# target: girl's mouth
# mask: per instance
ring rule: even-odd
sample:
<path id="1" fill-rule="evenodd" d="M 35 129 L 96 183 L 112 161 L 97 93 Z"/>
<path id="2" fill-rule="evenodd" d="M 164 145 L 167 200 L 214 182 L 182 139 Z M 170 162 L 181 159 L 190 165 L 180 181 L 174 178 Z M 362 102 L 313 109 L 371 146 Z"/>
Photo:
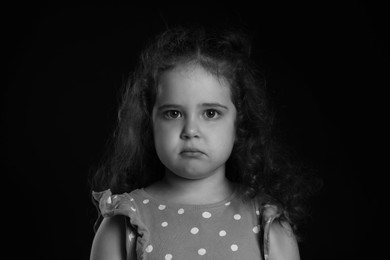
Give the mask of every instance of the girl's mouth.
<path id="1" fill-rule="evenodd" d="M 180 156 L 181 155 L 185 157 L 193 158 L 197 158 L 201 157 L 205 155 L 205 153 L 197 149 L 191 148 L 186 148 L 188 149 L 184 149 L 180 152 Z"/>

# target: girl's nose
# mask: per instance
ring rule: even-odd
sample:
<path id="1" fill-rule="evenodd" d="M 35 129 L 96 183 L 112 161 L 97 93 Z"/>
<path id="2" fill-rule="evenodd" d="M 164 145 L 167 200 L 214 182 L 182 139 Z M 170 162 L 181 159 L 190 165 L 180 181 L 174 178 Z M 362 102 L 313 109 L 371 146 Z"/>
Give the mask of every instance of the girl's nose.
<path id="1" fill-rule="evenodd" d="M 183 130 L 181 134 L 181 138 L 184 139 L 200 138 L 200 133 L 199 129 L 198 124 L 195 119 L 187 119 L 183 128 Z"/>

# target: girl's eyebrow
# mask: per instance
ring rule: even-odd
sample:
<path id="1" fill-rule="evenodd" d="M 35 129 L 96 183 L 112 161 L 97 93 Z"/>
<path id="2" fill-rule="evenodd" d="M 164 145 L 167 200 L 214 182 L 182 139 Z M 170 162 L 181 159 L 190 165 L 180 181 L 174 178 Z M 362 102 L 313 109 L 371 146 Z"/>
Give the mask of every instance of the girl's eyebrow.
<path id="1" fill-rule="evenodd" d="M 164 104 L 160 106 L 156 109 L 159 111 L 167 109 L 179 109 L 183 107 L 181 105 L 173 104 Z M 229 110 L 228 107 L 219 103 L 203 103 L 198 106 L 203 107 L 210 107 L 214 108 L 216 107 L 221 108 L 227 110 Z"/>
<path id="2" fill-rule="evenodd" d="M 204 107 L 211 107 L 216 108 L 214 107 L 223 108 L 221 109 L 229 110 L 228 107 L 219 103 L 202 103 L 201 106 Z"/>
<path id="3" fill-rule="evenodd" d="M 170 104 L 165 104 L 160 106 L 156 109 L 159 111 L 167 109 L 178 109 L 182 107 L 180 105 Z"/>

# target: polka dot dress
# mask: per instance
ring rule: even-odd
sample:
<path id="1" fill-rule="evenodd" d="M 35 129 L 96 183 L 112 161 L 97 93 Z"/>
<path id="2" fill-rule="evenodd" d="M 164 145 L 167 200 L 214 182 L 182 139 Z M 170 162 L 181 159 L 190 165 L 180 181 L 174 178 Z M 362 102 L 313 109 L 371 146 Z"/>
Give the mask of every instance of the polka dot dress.
<path id="1" fill-rule="evenodd" d="M 266 247 L 262 256 L 260 249 L 262 227 L 259 220 L 263 210 L 254 200 L 244 202 L 236 192 L 222 202 L 205 205 L 193 205 L 171 204 L 165 202 L 151 196 L 143 189 L 139 189 L 132 192 L 119 195 L 112 195 L 110 190 L 94 194 L 95 199 L 99 201 L 99 206 L 103 216 L 124 215 L 128 217 L 130 226 L 134 228 L 135 232 L 129 232 L 127 236 L 128 243 L 136 243 L 136 250 L 138 259 L 166 259 L 170 260 L 179 259 L 219 259 L 223 260 L 236 259 L 263 259 L 267 258 L 268 249 Z M 264 223 L 271 223 L 266 221 Z"/>

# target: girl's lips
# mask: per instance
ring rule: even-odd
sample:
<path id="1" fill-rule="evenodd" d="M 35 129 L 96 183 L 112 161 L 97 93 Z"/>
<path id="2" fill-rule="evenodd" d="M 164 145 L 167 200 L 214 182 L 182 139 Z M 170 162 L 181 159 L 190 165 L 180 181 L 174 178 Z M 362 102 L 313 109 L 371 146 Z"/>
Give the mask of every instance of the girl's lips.
<path id="1" fill-rule="evenodd" d="M 203 154 L 205 153 L 199 152 L 185 151 L 187 152 L 181 152 L 181 156 L 189 158 L 199 158 L 205 155 Z"/>
<path id="2" fill-rule="evenodd" d="M 187 157 L 200 157 L 204 155 L 205 155 L 205 153 L 197 149 L 192 149 L 192 148 L 190 149 L 185 149 L 180 152 L 181 155 Z"/>
<path id="3" fill-rule="evenodd" d="M 204 154 L 201 150 L 194 148 L 186 148 L 182 150 L 181 153 L 194 153 L 198 152 Z"/>

